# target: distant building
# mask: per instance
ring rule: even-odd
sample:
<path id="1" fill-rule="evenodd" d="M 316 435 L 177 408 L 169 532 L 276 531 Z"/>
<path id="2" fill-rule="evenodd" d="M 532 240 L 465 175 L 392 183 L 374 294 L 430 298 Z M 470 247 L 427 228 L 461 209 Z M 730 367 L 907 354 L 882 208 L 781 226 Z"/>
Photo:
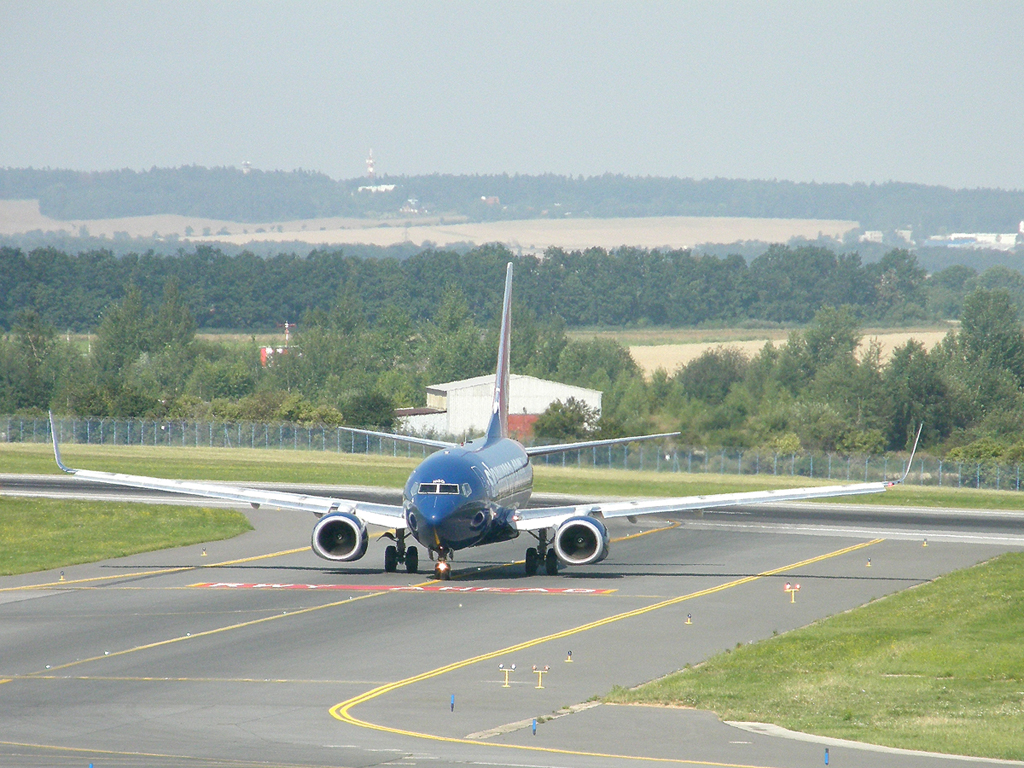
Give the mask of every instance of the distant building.
<path id="1" fill-rule="evenodd" d="M 859 242 L 879 243 L 883 242 L 883 231 L 865 231 L 858 239 Z"/>
<path id="2" fill-rule="evenodd" d="M 1009 251 L 1013 250 L 1019 245 L 1024 244 L 1024 221 L 1021 221 L 1017 233 L 954 233 L 947 235 L 929 237 L 924 244 L 928 246 L 937 246 Z"/>
<path id="3" fill-rule="evenodd" d="M 427 408 L 400 409 L 394 414 L 401 419 L 403 428 L 408 431 L 445 437 L 463 438 L 484 433 L 491 414 L 494 380 L 493 374 L 463 380 L 427 386 Z M 510 378 L 509 407 L 509 427 L 514 436 L 524 439 L 532 437 L 533 422 L 556 400 L 564 401 L 572 397 L 600 413 L 602 404 L 602 391 L 595 390 L 544 380 L 531 376 L 512 374 Z"/>

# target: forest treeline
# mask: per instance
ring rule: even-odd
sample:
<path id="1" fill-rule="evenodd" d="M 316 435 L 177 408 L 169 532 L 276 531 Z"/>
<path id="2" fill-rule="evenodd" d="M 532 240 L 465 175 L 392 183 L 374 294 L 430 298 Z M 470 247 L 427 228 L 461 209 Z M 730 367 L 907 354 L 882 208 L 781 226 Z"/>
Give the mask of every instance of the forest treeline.
<path id="1" fill-rule="evenodd" d="M 265 259 L 246 252 L 232 257 L 208 246 L 174 256 L 147 254 L 117 257 L 104 249 L 71 254 L 46 247 L 29 251 L 0 247 L 0 330 L 12 329 L 20 312 L 31 310 L 62 332 L 96 330 L 109 306 L 124 299 L 132 286 L 149 312 L 157 310 L 167 281 L 176 280 L 185 304 L 200 330 L 272 331 L 284 322 L 300 322 L 309 310 L 329 311 L 341 293 L 358 297 L 367 321 L 374 324 L 392 305 L 401 305 L 413 323 L 433 321 L 446 288 L 457 287 L 480 322 L 490 322 L 499 308 L 506 262 L 516 262 L 516 299 L 543 322 L 556 321 L 568 326 L 691 326 L 711 324 L 804 324 L 824 305 L 849 306 L 862 323 L 897 325 L 928 320 L 957 318 L 965 296 L 976 287 L 1008 289 L 1015 305 L 1024 306 L 1024 275 L 1006 267 L 993 267 L 981 273 L 958 264 L 928 276 L 910 251 L 892 250 L 875 263 L 863 264 L 857 254 L 837 254 L 826 248 L 811 246 L 773 246 L 749 262 L 739 256 L 698 255 L 686 250 L 656 251 L 633 249 L 571 251 L 550 249 L 543 258 L 514 256 L 502 246 L 486 246 L 466 252 L 425 251 L 404 260 L 350 256 L 341 250 L 315 251 L 304 257 L 284 253 Z"/>
<path id="2" fill-rule="evenodd" d="M 917 423 L 925 424 L 924 446 L 958 458 L 1024 461 L 1024 344 L 1017 302 L 1008 289 L 975 286 L 957 303 L 960 326 L 931 351 L 911 340 L 884 362 L 876 345 L 859 355 L 861 308 L 830 303 L 832 294 L 795 294 L 788 284 L 772 282 L 780 308 L 814 301 L 810 322 L 779 347 L 767 345 L 752 359 L 729 349 L 713 349 L 677 371 L 659 371 L 646 380 L 626 349 L 608 341 L 567 338 L 561 313 L 535 311 L 547 307 L 536 283 L 541 269 L 566 270 L 576 284 L 600 279 L 601 302 L 638 301 L 636 280 L 610 287 L 598 272 L 578 274 L 569 269 L 571 253 L 543 261 L 520 261 L 513 310 L 512 371 L 603 390 L 603 412 L 599 419 L 560 403 L 540 423 L 544 439 L 634 434 L 650 430 L 680 429 L 687 444 L 759 447 L 788 452 L 802 448 L 849 453 L 904 449 Z M 124 416 L 164 419 L 222 418 L 243 421 L 394 426 L 393 407 L 424 405 L 426 385 L 492 373 L 497 345 L 497 292 L 469 294 L 451 270 L 446 281 L 431 272 L 444 262 L 467 271 L 465 284 L 500 284 L 505 256 L 496 252 L 468 261 L 443 255 L 422 259 L 416 272 L 403 272 L 395 261 L 374 294 L 354 279 L 339 282 L 323 306 L 306 309 L 290 350 L 263 367 L 256 343 L 214 343 L 196 336 L 196 317 L 185 297 L 189 283 L 167 276 L 155 305 L 149 305 L 135 285 L 104 310 L 88 350 L 67 339 L 39 311 L 19 310 L 11 332 L 0 339 L 0 413 L 55 411 L 93 417 Z M 912 255 L 895 251 L 879 285 L 898 296 L 902 269 L 919 291 L 929 283 L 916 273 Z M 982 277 L 974 274 L 956 284 L 962 287 Z"/>
<path id="3" fill-rule="evenodd" d="M 1014 232 L 1024 214 L 1024 190 L 959 189 L 895 182 L 880 184 L 804 183 L 764 180 L 634 177 L 611 174 L 589 177 L 546 175 L 427 175 L 335 180 L 322 173 L 306 171 L 270 171 L 189 167 L 93 172 L 41 169 L 0 168 L 0 199 L 39 199 L 42 213 L 58 219 L 89 219 L 164 214 L 264 223 L 328 216 L 374 217 L 395 216 L 410 198 L 417 200 L 417 207 L 432 215 L 465 217 L 476 220 L 558 217 L 721 216 L 840 219 L 858 221 L 862 228 L 886 231 L 909 227 L 917 237 L 960 231 Z M 384 191 L 360 191 L 360 187 L 392 187 Z"/>

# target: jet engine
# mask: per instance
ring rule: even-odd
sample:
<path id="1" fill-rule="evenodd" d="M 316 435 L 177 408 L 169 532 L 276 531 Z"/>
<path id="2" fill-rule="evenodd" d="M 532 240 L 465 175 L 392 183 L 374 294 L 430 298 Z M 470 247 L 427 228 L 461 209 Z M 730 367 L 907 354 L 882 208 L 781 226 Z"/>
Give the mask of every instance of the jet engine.
<path id="1" fill-rule="evenodd" d="M 364 523 L 354 515 L 342 511 L 323 516 L 317 523 L 312 531 L 311 546 L 315 554 L 324 559 L 335 561 L 353 561 L 362 557 L 367 550 L 368 538 Z"/>
<path id="2" fill-rule="evenodd" d="M 558 557 L 565 563 L 571 565 L 586 565 L 599 562 L 607 557 L 609 550 L 609 535 L 603 523 L 596 518 L 582 516 L 568 519 L 560 525 L 555 534 L 553 544 Z"/>

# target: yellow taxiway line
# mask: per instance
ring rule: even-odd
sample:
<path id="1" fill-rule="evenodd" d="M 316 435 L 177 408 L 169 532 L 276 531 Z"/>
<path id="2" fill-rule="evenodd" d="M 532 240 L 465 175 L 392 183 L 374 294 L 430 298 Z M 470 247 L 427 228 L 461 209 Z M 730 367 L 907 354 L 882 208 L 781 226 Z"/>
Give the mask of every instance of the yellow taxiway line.
<path id="1" fill-rule="evenodd" d="M 52 582 L 4 588 L 0 588 L 0 592 L 8 592 L 55 588 L 60 588 L 72 585 L 167 574 L 177 573 L 209 568 L 222 567 L 299 553 L 305 551 L 306 547 L 213 563 L 208 563 L 195 566 L 184 566 L 103 576 Z"/>
<path id="2" fill-rule="evenodd" d="M 717 768 L 763 768 L 755 766 L 673 758 L 661 758 L 591 752 L 545 747 L 497 743 L 423 733 L 376 724 L 355 717 L 351 712 L 354 707 L 380 697 L 393 691 L 485 661 L 652 612 L 687 601 L 744 585 L 774 575 L 837 557 L 880 543 L 884 539 L 875 539 L 801 561 L 728 582 L 594 621 L 559 632 L 530 640 L 450 664 L 398 681 L 381 686 L 335 705 L 329 711 L 334 718 L 355 726 L 388 733 L 433 741 L 567 755 L 677 764 L 713 766 Z"/>

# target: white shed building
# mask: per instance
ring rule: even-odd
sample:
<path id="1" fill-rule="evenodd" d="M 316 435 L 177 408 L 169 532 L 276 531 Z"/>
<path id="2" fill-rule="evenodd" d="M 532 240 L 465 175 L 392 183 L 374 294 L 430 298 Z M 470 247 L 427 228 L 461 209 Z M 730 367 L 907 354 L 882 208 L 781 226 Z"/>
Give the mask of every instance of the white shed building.
<path id="1" fill-rule="evenodd" d="M 413 409 L 398 413 L 404 430 L 417 433 L 460 438 L 484 433 L 490 416 L 494 384 L 494 374 L 457 381 L 427 386 L 427 409 Z M 571 397 L 600 412 L 602 404 L 602 391 L 595 390 L 544 380 L 531 376 L 511 374 L 509 397 L 510 429 L 522 417 L 537 417 L 557 400 L 564 402 Z"/>

